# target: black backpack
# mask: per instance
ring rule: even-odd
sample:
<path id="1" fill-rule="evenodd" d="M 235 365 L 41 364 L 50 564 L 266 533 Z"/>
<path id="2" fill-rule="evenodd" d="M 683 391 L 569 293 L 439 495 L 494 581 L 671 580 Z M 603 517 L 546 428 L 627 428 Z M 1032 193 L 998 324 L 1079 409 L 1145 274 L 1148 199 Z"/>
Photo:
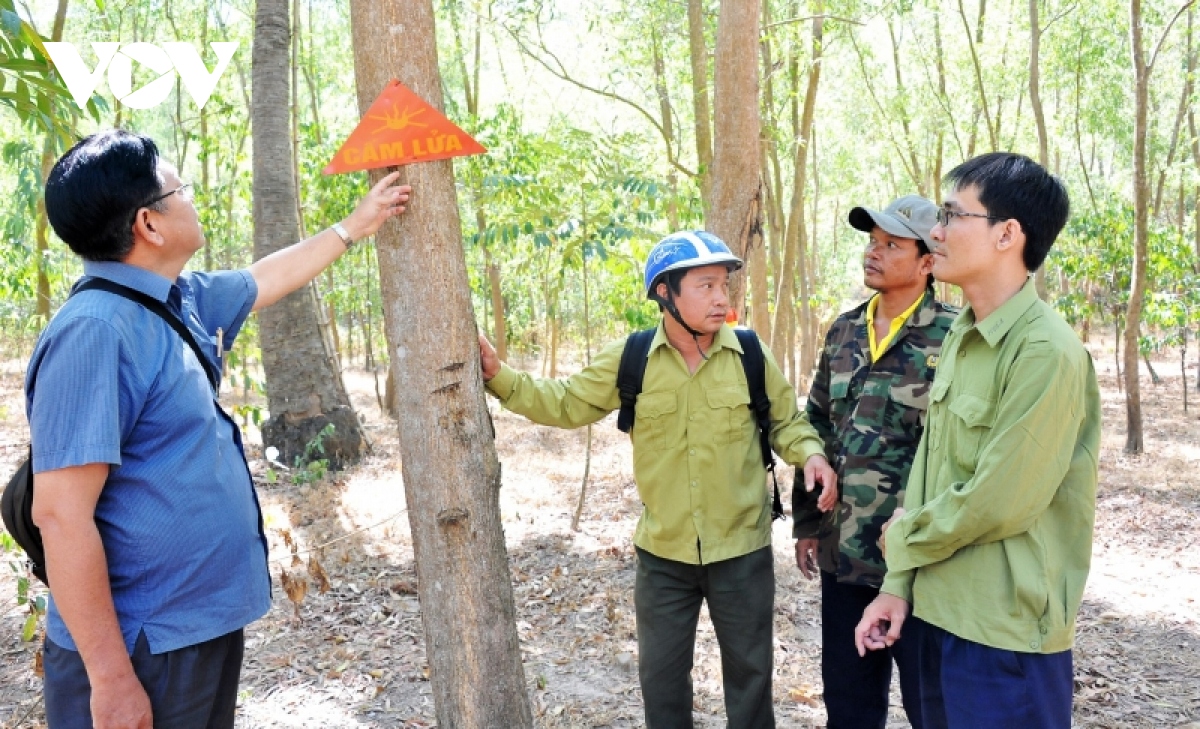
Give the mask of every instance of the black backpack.
<path id="1" fill-rule="evenodd" d="M 32 509 L 34 490 L 32 463 L 32 445 L 30 445 L 30 456 L 22 463 L 7 484 L 0 499 L 0 516 L 7 531 L 26 554 L 35 577 L 48 585 L 48 580 L 45 568 L 45 554 L 40 531 L 32 519 Z M 73 288 L 71 296 L 86 290 L 96 289 L 108 292 L 136 302 L 165 320 L 192 349 L 208 377 L 210 383 L 215 393 L 219 385 L 218 378 L 203 356 L 199 346 L 188 329 L 178 317 L 170 313 L 162 303 L 142 293 L 108 280 L 100 278 L 93 278 Z"/>
<path id="2" fill-rule="evenodd" d="M 772 520 L 784 518 L 784 514 L 775 469 L 775 461 L 769 440 L 770 426 L 770 401 L 766 393 L 765 382 L 765 360 L 761 344 L 755 332 L 749 329 L 737 328 L 734 331 L 743 349 L 741 359 L 751 398 L 750 407 L 759 431 L 761 450 L 765 467 L 771 474 L 774 487 L 772 510 Z M 637 395 L 641 392 L 650 345 L 658 329 L 654 328 L 637 332 L 629 336 L 622 354 L 617 377 L 617 383 L 621 404 L 618 416 L 617 428 L 627 433 L 633 428 Z"/>

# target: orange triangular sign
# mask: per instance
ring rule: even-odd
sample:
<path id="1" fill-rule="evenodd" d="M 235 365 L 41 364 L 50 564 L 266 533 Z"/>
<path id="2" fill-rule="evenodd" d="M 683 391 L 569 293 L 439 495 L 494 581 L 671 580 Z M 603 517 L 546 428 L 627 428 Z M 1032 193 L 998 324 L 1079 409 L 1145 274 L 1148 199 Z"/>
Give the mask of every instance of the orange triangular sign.
<path id="1" fill-rule="evenodd" d="M 396 80 L 392 79 L 322 173 L 332 174 L 430 161 L 483 153 L 487 150 L 438 111 Z"/>

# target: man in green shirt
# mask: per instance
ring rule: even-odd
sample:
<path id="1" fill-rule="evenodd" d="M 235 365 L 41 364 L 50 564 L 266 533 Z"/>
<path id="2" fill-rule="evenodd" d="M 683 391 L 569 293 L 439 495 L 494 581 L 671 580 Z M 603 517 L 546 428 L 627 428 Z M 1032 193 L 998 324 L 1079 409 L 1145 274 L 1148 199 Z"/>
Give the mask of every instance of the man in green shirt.
<path id="1" fill-rule="evenodd" d="M 720 645 L 728 725 L 742 729 L 769 729 L 775 726 L 772 703 L 774 573 L 771 543 L 771 509 L 761 448 L 737 336 L 727 324 L 729 276 L 743 264 L 716 235 L 697 231 L 676 233 L 660 241 L 648 256 L 644 280 L 647 297 L 671 315 L 662 319 L 650 347 L 631 432 L 635 478 L 644 507 L 634 537 L 638 561 L 635 589 L 640 677 L 648 729 L 689 729 L 693 726 L 691 672 L 698 616 L 705 600 Z M 480 336 L 482 372 L 488 388 L 509 409 L 541 424 L 573 428 L 596 422 L 621 405 L 616 376 L 626 339 L 610 344 L 581 372 L 563 380 L 538 379 L 502 364 L 488 340 Z M 770 444 L 785 461 L 803 466 L 806 488 L 835 489 L 837 478 L 823 455 L 823 442 L 798 407 L 795 393 L 764 346 L 766 393 L 770 401 Z"/>
<path id="2" fill-rule="evenodd" d="M 1071 726 L 1073 630 L 1090 563 L 1101 417 L 1098 388 L 1092 361 L 1076 334 L 1051 307 L 1038 299 L 1031 275 L 1041 264 L 1069 215 L 1068 194 L 1060 181 L 1026 156 L 993 152 L 965 162 L 946 176 L 952 187 L 932 231 L 935 277 L 961 286 L 967 303 L 945 340 L 931 393 L 926 428 L 914 459 L 903 506 L 883 533 L 887 570 L 880 596 L 866 609 L 854 636 L 860 654 L 892 645 L 907 620 L 920 622 L 941 646 L 922 655 L 922 709 L 927 716 L 943 710 L 949 727 L 1047 729 Z"/>

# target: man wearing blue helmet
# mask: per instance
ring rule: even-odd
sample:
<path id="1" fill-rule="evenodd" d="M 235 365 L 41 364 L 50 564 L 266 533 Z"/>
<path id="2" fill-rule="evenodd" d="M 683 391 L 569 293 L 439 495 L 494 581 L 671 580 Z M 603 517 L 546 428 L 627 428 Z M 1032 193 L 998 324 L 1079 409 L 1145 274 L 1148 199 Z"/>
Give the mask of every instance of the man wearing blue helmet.
<path id="1" fill-rule="evenodd" d="M 638 561 L 635 589 L 640 679 L 649 729 L 693 728 L 691 671 L 700 606 L 706 601 L 720 646 L 728 725 L 742 729 L 768 729 L 775 726 L 772 705 L 774 573 L 771 545 L 771 505 L 765 485 L 765 467 L 738 336 L 727 323 L 729 275 L 743 264 L 718 237 L 699 231 L 672 234 L 658 243 L 648 257 L 645 274 L 646 295 L 666 312 L 650 341 L 631 429 L 635 478 L 644 507 L 634 537 Z M 563 380 L 538 379 L 502 364 L 487 339 L 480 336 L 482 372 L 488 388 L 509 409 L 542 424 L 573 428 L 598 421 L 622 405 L 617 382 L 623 354 L 632 337 L 609 344 L 582 372 Z M 822 440 L 797 405 L 796 395 L 768 351 L 763 348 L 770 445 L 784 460 L 803 467 L 806 487 L 836 488 L 836 475 L 825 459 Z"/>

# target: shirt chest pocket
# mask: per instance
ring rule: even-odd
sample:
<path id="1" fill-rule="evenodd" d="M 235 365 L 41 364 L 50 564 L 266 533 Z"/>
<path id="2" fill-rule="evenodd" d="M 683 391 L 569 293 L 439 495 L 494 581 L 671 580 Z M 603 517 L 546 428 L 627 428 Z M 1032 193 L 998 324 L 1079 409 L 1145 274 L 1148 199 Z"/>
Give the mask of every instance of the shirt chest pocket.
<path id="1" fill-rule="evenodd" d="M 713 438 L 722 443 L 733 443 L 742 441 L 751 435 L 755 426 L 750 408 L 750 396 L 746 385 L 710 388 L 706 392 L 706 400 L 708 407 L 705 413 L 705 423 L 711 433 Z"/>
<path id="2" fill-rule="evenodd" d="M 972 394 L 963 393 L 956 396 L 949 402 L 948 409 L 951 415 L 947 435 L 947 446 L 949 453 L 957 462 L 959 467 L 973 474 L 978 461 L 979 452 L 994 426 L 997 411 L 995 402 Z"/>
<path id="3" fill-rule="evenodd" d="M 848 372 L 831 374 L 829 385 L 829 417 L 835 428 L 840 429 L 850 409 L 850 395 L 853 373 Z"/>
<path id="4" fill-rule="evenodd" d="M 665 391 L 663 392 L 643 392 L 637 396 L 633 434 L 639 444 L 647 446 L 655 452 L 665 451 L 668 424 L 672 420 L 678 408 L 678 397 L 675 391 Z"/>
<path id="5" fill-rule="evenodd" d="M 919 439 L 926 422 L 926 412 L 929 405 L 931 381 L 922 374 L 914 375 L 894 375 L 889 385 L 887 415 L 885 424 L 892 439 L 899 441 L 915 441 Z"/>

